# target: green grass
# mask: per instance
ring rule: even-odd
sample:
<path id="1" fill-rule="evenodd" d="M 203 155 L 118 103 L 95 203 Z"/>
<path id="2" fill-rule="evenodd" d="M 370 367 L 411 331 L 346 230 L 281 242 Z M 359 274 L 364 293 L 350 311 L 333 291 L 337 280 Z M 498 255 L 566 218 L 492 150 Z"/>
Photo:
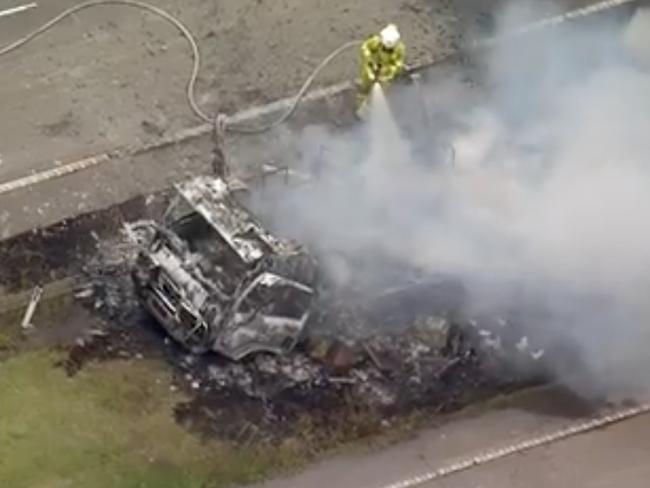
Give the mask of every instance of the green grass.
<path id="1" fill-rule="evenodd" d="M 338 452 L 364 452 L 408 438 L 420 427 L 431 423 L 432 418 L 421 411 L 394 420 L 389 428 L 382 427 L 380 417 L 371 410 L 351 407 L 339 422 L 320 423 L 307 416 L 297 423 L 294 433 L 277 446 L 257 438 L 252 448 L 240 449 L 226 442 L 205 441 L 174 422 L 173 406 L 184 399 L 183 395 L 170 390 L 169 368 L 163 363 L 145 360 L 115 361 L 87 364 L 76 376 L 68 377 L 63 369 L 55 366 L 64 353 L 43 349 L 28 349 L 10 355 L 0 362 L 0 488 L 91 488 L 217 488 L 234 484 L 246 484 L 301 466 L 317 457 Z M 467 409 L 457 415 L 471 415 L 473 411 L 498 407 L 499 400 L 492 400 Z"/>
<path id="2" fill-rule="evenodd" d="M 372 411 L 353 408 L 337 422 L 316 421 L 306 414 L 281 443 L 272 442 L 256 436 L 245 450 L 226 442 L 206 441 L 176 423 L 173 414 L 174 405 L 185 399 L 182 394 L 170 391 L 170 367 L 163 362 L 141 360 L 96 362 L 87 363 L 73 378 L 55 364 L 66 356 L 52 344 L 22 334 L 19 326 L 22 310 L 0 315 L 0 488 L 116 487 L 121 488 L 212 488 L 253 482 L 303 466 L 313 459 L 351 448 L 363 448 L 384 440 L 380 419 Z M 67 308 L 55 301 L 42 303 L 39 312 L 44 316 L 69 313 Z M 50 321 L 38 317 L 36 333 L 44 332 Z"/>
<path id="3" fill-rule="evenodd" d="M 304 465 L 309 461 L 328 454 L 371 450 L 409 437 L 420 428 L 442 420 L 423 411 L 393 419 L 390 427 L 384 426 L 375 411 L 350 404 L 336 421 L 330 418 L 327 422 L 305 415 L 282 443 L 275 444 L 258 437 L 246 450 L 216 440 L 206 441 L 175 423 L 173 407 L 185 399 L 182 394 L 170 390 L 170 368 L 166 363 L 146 360 L 91 362 L 73 377 L 68 377 L 63 369 L 55 366 L 65 354 L 48 349 L 45 345 L 22 337 L 18 317 L 2 316 L 0 320 L 0 488 L 218 488 L 234 484 L 246 484 Z M 514 396 L 508 396 L 481 403 L 451 416 L 444 416 L 447 420 L 499 407 Z"/>
<path id="4" fill-rule="evenodd" d="M 7 331 L 0 329 L 0 351 L 2 350 L 10 347 L 12 343 L 12 335 Z"/>
<path id="5" fill-rule="evenodd" d="M 145 361 L 124 362 L 120 361 L 89 365 L 74 377 L 67 377 L 62 369 L 52 366 L 61 357 L 51 352 L 42 350 L 23 353 L 0 362 L 0 486 L 10 488 L 108 487 L 131 488 L 172 488 L 217 487 L 258 480 L 270 472 L 289 467 L 301 461 L 299 446 L 291 442 L 275 447 L 261 445 L 245 451 L 214 441 L 204 442 L 175 423 L 172 413 L 173 405 L 183 398 L 169 390 L 169 379 L 162 365 Z"/>

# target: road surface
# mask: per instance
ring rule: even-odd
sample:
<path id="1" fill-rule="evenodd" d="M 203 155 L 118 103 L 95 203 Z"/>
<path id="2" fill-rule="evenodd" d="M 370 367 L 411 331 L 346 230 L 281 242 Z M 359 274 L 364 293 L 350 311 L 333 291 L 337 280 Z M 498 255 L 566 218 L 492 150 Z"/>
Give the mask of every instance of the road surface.
<path id="1" fill-rule="evenodd" d="M 119 8 L 102 6 L 79 13 L 20 50 L 0 58 L 0 98 L 4 115 L 0 124 L 0 188 L 27 175 L 38 173 L 117 147 L 139 147 L 171 136 L 198 123 L 186 104 L 185 87 L 190 60 L 186 41 L 162 20 L 128 7 Z M 184 10 L 178 0 L 156 0 L 156 4 L 168 9 L 194 30 L 205 61 L 197 88 L 199 103 L 207 110 L 233 110 L 291 94 L 324 56 L 356 32 L 374 30 L 388 17 L 399 22 L 409 47 L 408 62 L 421 63 L 450 52 L 460 39 L 460 32 L 476 24 L 481 12 L 495 12 L 504 0 L 487 3 L 473 0 L 410 0 L 388 6 L 385 0 L 373 0 L 368 3 L 357 0 L 334 4 L 315 0 L 290 0 L 272 5 L 254 0 L 219 2 L 218 9 L 211 3 L 192 0 Z M 134 157 L 118 157 L 91 170 L 10 192 L 0 191 L 0 239 L 129 199 L 137 194 L 159 190 L 188 175 L 209 172 L 212 146 L 209 136 Z M 283 139 L 275 133 L 256 138 L 227 138 L 226 151 L 232 165 L 287 162 Z M 76 2 L 69 0 L 52 0 L 41 7 L 0 19 L 0 42 L 5 43 L 39 25 Z M 354 75 L 355 55 L 349 53 L 322 72 L 319 84 L 351 79 Z M 331 107 L 317 107 L 318 123 L 328 122 Z M 588 0 L 562 0 L 563 8 L 575 8 Z M 298 113 L 299 118 L 309 110 L 303 102 Z M 535 15 L 549 14 L 553 10 L 539 9 Z M 444 86 L 447 76 L 435 76 Z M 464 103 L 472 99 L 463 94 L 459 100 Z M 12 0 L 0 6 L 15 6 Z M 446 66 L 432 71 L 448 71 Z M 278 160 L 273 151 L 283 154 Z"/>
<path id="2" fill-rule="evenodd" d="M 190 68 L 190 52 L 185 40 L 164 20 L 128 7 L 100 6 L 77 14 L 32 43 L 0 59 L 0 102 L 4 108 L 0 124 L 0 183 L 45 168 L 58 159 L 69 160 L 123 144 L 154 138 L 198 123 L 186 104 L 184 91 Z M 363 36 L 390 20 L 400 24 L 409 47 L 409 61 L 416 64 L 429 56 L 449 51 L 454 47 L 455 27 L 451 2 L 418 0 L 395 2 L 391 0 L 351 0 L 343 2 L 316 0 L 286 0 L 279 2 L 256 0 L 233 0 L 218 2 L 195 0 L 150 0 L 178 17 L 195 33 L 203 58 L 203 66 L 198 86 L 199 102 L 208 112 L 223 111 L 228 112 L 286 96 L 298 88 L 315 66 L 330 52 L 343 43 Z M 80 0 L 46 0 L 35 9 L 0 19 L 0 46 L 6 45 Z M 324 72 L 318 83 L 328 84 L 355 76 L 356 53 L 350 53 Z M 25 3 L 19 0 L 1 0 L 2 9 Z"/>
<path id="3" fill-rule="evenodd" d="M 383 488 L 391 485 L 489 451 L 560 430 L 568 426 L 581 423 L 595 413 L 568 394 L 551 390 L 540 390 L 514 400 L 507 406 L 478 414 L 457 418 L 447 424 L 421 432 L 416 439 L 372 453 L 361 455 L 342 455 L 317 465 L 298 475 L 265 483 L 255 488 L 327 488 L 331 486 L 346 488 Z M 517 454 L 434 481 L 416 486 L 423 488 L 538 488 L 612 487 L 640 488 L 648 486 L 650 467 L 647 458 L 650 448 L 650 415 L 646 414 L 603 429 L 593 431 L 526 452 Z"/>
<path id="4" fill-rule="evenodd" d="M 197 122 L 187 106 L 184 91 L 190 67 L 190 53 L 184 39 L 165 21 L 128 7 L 100 6 L 77 14 L 32 43 L 0 59 L 0 101 L 4 111 L 0 126 L 0 183 L 50 167 L 55 160 L 72 160 L 111 148 L 176 132 Z M 461 33 L 476 26 L 483 13 L 496 11 L 505 0 L 398 0 L 350 0 L 335 2 L 323 0 L 229 0 L 211 3 L 201 0 L 149 0 L 180 18 L 196 36 L 204 60 L 198 85 L 199 103 L 208 112 L 229 112 L 293 94 L 320 61 L 342 43 L 365 36 L 389 21 L 399 24 L 408 47 L 408 63 L 419 64 L 454 51 L 461 42 Z M 0 46 L 4 46 L 81 0 L 49 0 L 40 2 L 37 8 L 0 19 Z M 317 83 L 325 85 L 356 77 L 356 53 L 349 53 L 323 72 Z M 551 0 L 539 0 L 537 15 L 550 13 Z M 23 0 L 0 0 L 0 10 L 27 3 Z M 563 0 L 557 3 L 563 8 L 572 8 L 589 0 Z"/>
<path id="5" fill-rule="evenodd" d="M 553 445 L 504 459 L 455 475 L 443 480 L 422 485 L 421 488 L 545 488 L 549 487 L 562 488 L 584 487 L 601 488 L 647 488 L 650 478 L 650 464 L 647 457 L 650 452 L 650 416 L 646 415 L 616 424 L 603 430 L 596 431 L 559 442 Z"/>

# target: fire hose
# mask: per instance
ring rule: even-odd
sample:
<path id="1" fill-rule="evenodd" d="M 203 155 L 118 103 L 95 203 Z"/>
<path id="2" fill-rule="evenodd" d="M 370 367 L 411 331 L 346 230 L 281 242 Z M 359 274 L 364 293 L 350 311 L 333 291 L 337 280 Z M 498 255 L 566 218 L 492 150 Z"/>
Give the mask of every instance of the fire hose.
<path id="1" fill-rule="evenodd" d="M 198 45 L 191 31 L 177 18 L 163 9 L 139 0 L 90 0 L 72 7 L 62 12 L 29 34 L 0 49 L 0 56 L 7 54 L 16 50 L 43 34 L 62 21 L 76 13 L 92 7 L 104 5 L 127 6 L 147 11 L 160 17 L 173 25 L 187 40 L 192 52 L 193 65 L 186 89 L 186 96 L 189 104 L 195 115 L 203 121 L 214 124 L 216 129 L 238 133 L 251 134 L 262 133 L 272 129 L 287 121 L 295 112 L 301 101 L 319 73 L 334 59 L 344 52 L 351 48 L 359 45 L 360 41 L 356 40 L 346 42 L 333 51 L 315 68 L 299 90 L 289 108 L 276 119 L 266 125 L 250 126 L 228 124 L 227 119 L 222 113 L 211 117 L 202 110 L 196 100 L 195 87 L 201 67 L 201 57 Z M 525 32 L 560 23 L 564 21 L 588 15 L 613 7 L 635 2 L 637 0 L 606 0 L 565 14 L 540 21 L 511 33 L 510 35 Z M 486 43 L 497 42 L 500 38 L 496 38 Z"/>
<path id="2" fill-rule="evenodd" d="M 287 121 L 295 112 L 306 93 L 320 72 L 334 59 L 347 50 L 358 45 L 359 41 L 348 41 L 333 51 L 315 68 L 299 90 L 289 108 L 276 119 L 267 124 L 256 126 L 249 126 L 228 124 L 227 119 L 221 114 L 211 116 L 201 109 L 196 99 L 196 84 L 201 66 L 201 56 L 195 37 L 186 25 L 173 15 L 163 9 L 148 3 L 137 0 L 90 0 L 72 7 L 62 12 L 32 32 L 0 49 L 0 56 L 13 52 L 45 33 L 67 18 L 83 10 L 102 5 L 126 6 L 140 9 L 156 15 L 173 25 L 188 42 L 192 52 L 193 63 L 186 89 L 186 96 L 190 107 L 196 116 L 205 122 L 223 125 L 223 130 L 235 133 L 252 134 L 265 132 L 274 128 Z"/>

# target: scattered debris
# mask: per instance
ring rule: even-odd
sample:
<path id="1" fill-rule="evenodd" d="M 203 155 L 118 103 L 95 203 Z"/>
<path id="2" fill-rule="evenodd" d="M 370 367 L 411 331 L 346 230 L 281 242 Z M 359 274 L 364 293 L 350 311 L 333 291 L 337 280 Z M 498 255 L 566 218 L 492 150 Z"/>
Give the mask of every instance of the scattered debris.
<path id="1" fill-rule="evenodd" d="M 347 408 L 372 410 L 382 421 L 423 407 L 443 412 L 460 406 L 486 387 L 492 391 L 522 381 L 522 377 L 505 375 L 503 365 L 516 355 L 535 360 L 544 353 L 529 346 L 536 341 L 517 332 L 517 323 L 505 316 L 465 317 L 465 291 L 458 281 L 442 276 L 429 276 L 375 256 L 367 261 L 350 263 L 355 272 L 344 285 L 331 282 L 321 273 L 316 280 L 316 260 L 294 243 L 283 241 L 267 233 L 234 198 L 223 179 L 197 178 L 180 186 L 164 218 L 127 224 L 119 241 L 97 240 L 95 257 L 84 266 L 85 283 L 75 294 L 90 309 L 106 318 L 111 327 L 96 335 L 90 334 L 71 349 L 66 368 L 71 375 L 90 359 L 127 359 L 165 358 L 176 370 L 171 391 L 181 390 L 191 398 L 177 407 L 175 416 L 190 427 L 246 443 L 251 435 L 280 436 L 291 422 L 311 413 L 326 423 L 344 416 Z M 267 323 L 281 328 L 276 342 L 260 336 L 255 326 Z M 281 317 L 291 310 L 296 326 L 288 330 L 269 316 L 281 309 Z M 222 338 L 242 332 L 249 345 L 241 349 L 233 348 Z M 142 310 L 155 311 L 153 297 L 171 313 L 163 320 L 154 312 L 155 322 Z M 274 285 L 290 283 L 282 293 L 274 294 Z M 381 279 L 377 279 L 377 258 L 383 263 Z M 160 322 L 176 341 L 160 333 Z M 520 351 L 526 341 L 527 352 Z"/>
<path id="2" fill-rule="evenodd" d="M 27 307 L 22 320 L 21 325 L 21 329 L 26 329 L 33 328 L 32 320 L 36 310 L 37 306 L 41 299 L 43 291 L 43 288 L 40 286 L 36 286 L 33 290 Z"/>

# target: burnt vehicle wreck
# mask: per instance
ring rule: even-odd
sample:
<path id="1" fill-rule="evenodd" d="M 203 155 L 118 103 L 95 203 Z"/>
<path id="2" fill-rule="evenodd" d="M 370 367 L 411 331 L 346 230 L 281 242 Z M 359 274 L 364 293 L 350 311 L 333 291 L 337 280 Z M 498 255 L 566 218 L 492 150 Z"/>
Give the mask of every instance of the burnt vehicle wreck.
<path id="1" fill-rule="evenodd" d="M 213 350 L 235 361 L 255 352 L 286 353 L 296 345 L 309 317 L 314 291 L 316 264 L 304 248 L 294 242 L 271 235 L 235 196 L 246 187 L 231 189 L 224 179 L 200 176 L 175 185 L 175 194 L 161 222 L 145 221 L 127 224 L 127 235 L 139 248 L 131 273 L 136 294 L 141 304 L 174 339 L 193 353 L 199 354 Z"/>

